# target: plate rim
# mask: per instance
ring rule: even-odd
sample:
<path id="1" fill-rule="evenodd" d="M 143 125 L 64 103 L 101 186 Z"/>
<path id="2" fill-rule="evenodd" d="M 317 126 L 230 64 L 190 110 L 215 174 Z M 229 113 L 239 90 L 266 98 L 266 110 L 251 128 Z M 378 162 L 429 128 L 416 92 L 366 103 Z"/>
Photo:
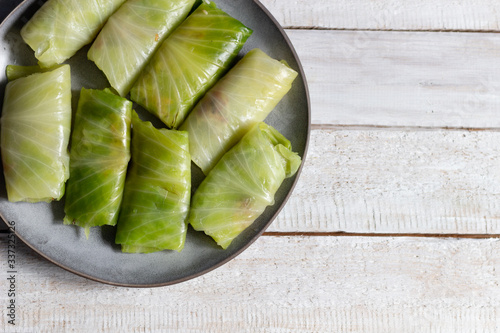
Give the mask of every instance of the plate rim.
<path id="1" fill-rule="evenodd" d="M 215 264 L 196 273 L 184 277 L 161 283 L 144 284 L 124 283 L 110 281 L 90 275 L 67 266 L 50 257 L 38 249 L 25 239 L 14 228 L 15 237 L 20 240 L 41 257 L 55 265 L 69 272 L 87 279 L 109 285 L 114 286 L 130 288 L 152 288 L 163 287 L 178 284 L 204 275 L 222 266 L 237 257 L 258 239 L 274 221 L 285 206 L 294 190 L 302 172 L 305 162 L 309 147 L 311 127 L 311 107 L 309 90 L 303 66 L 293 45 L 286 33 L 285 30 L 277 20 L 259 0 L 247 0 L 256 4 L 259 8 L 272 22 L 284 39 L 298 67 L 298 71 L 302 79 L 306 98 L 307 114 L 308 119 L 302 161 L 294 177 L 295 178 L 289 190 L 280 206 L 261 230 L 246 242 L 242 247 L 226 258 Z M 9 21 L 10 17 L 24 6 L 29 0 L 23 0 L 10 12 L 0 24 L 0 29 Z M 2 212 L 0 212 L 0 218 L 11 233 L 12 229 Z"/>

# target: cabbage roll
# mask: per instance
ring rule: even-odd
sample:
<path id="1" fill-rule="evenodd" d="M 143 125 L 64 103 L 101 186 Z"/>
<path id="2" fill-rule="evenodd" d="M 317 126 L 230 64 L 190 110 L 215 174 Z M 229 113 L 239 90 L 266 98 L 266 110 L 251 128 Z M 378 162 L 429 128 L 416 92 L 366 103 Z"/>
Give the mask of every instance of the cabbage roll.
<path id="1" fill-rule="evenodd" d="M 301 159 L 292 149 L 290 142 L 273 127 L 262 122 L 257 124 L 230 150 L 225 154 L 202 182 L 193 196 L 189 218 L 189 222 L 195 230 L 203 231 L 210 236 L 223 248 L 227 248 L 234 239 L 260 216 L 268 205 L 274 205 L 274 196 L 284 179 L 295 174 L 301 163 Z"/>
<path id="2" fill-rule="evenodd" d="M 66 191 L 64 224 L 72 223 L 85 228 L 87 236 L 90 227 L 105 225 L 115 225 L 118 217 L 119 209 L 122 198 L 127 167 L 130 156 L 130 130 L 132 103 L 124 98 L 107 91 L 87 89 L 82 88 L 75 117 L 74 127 L 71 138 L 70 163 L 70 175 Z"/>
<path id="3" fill-rule="evenodd" d="M 93 61 L 103 71 L 111 85 L 121 96 L 126 96 L 138 76 L 161 43 L 186 17 L 193 6 L 195 0 L 128 0 L 111 16 L 99 34 L 88 53 L 88 58 Z"/>
<path id="4" fill-rule="evenodd" d="M 131 166 L 126 179 L 123 202 L 117 226 L 116 243 L 121 244 L 123 252 L 139 252 L 148 253 L 167 249 L 181 251 L 184 246 L 187 229 L 187 221 L 191 192 L 191 161 L 189 153 L 188 136 L 187 132 L 156 128 L 149 122 L 141 121 L 134 111 L 132 121 Z"/>
<path id="5" fill-rule="evenodd" d="M 131 91 L 131 99 L 139 104 L 162 120 L 169 128 L 176 128 L 180 125 L 194 105 L 205 93 L 228 69 L 252 31 L 237 20 L 231 17 L 218 8 L 212 3 L 203 3 L 164 41 L 136 82 Z"/>
<path id="6" fill-rule="evenodd" d="M 33 202 L 59 200 L 65 193 L 65 183 L 69 176 L 69 162 L 68 145 L 71 127 L 71 82 L 69 65 L 64 65 L 51 71 L 18 78 L 8 83 L 5 92 L 1 121 L 1 150 L 8 200 L 13 202 L 22 201 Z"/>
<path id="7" fill-rule="evenodd" d="M 24 41 L 33 49 L 41 67 L 49 67 L 63 62 L 74 55 L 77 51 L 85 45 L 90 43 L 96 36 L 108 18 L 125 0 L 50 0 L 45 3 L 21 29 L 21 35 Z"/>
<path id="8" fill-rule="evenodd" d="M 257 48 L 249 52 L 220 80 L 209 91 L 194 108 L 180 128 L 182 130 L 188 131 L 190 136 L 190 152 L 193 162 L 199 166 L 206 175 L 226 151 L 234 145 L 253 125 L 264 120 L 277 104 L 290 89 L 297 72 L 292 69 L 284 63 L 273 59 Z"/>

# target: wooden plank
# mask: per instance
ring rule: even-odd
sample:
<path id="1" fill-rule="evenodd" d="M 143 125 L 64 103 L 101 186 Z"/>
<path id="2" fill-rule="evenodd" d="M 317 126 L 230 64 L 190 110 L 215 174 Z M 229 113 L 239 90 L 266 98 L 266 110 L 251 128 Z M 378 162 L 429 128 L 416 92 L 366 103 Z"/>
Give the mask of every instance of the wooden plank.
<path id="1" fill-rule="evenodd" d="M 499 324 L 500 312 L 500 240 L 494 240 L 351 237 L 261 237 L 258 241 L 233 261 L 202 277 L 169 287 L 150 289 L 134 289 L 113 287 L 86 280 L 53 266 L 22 246 L 18 245 L 17 304 L 17 316 L 16 327 L 8 326 L 3 310 L 0 322 L 0 330 L 4 332 L 166 332 L 178 330 L 185 332 L 402 332 L 450 332 L 465 331 L 495 332 Z M 0 302 L 4 308 L 7 302 L 5 289 L 0 295 Z M 5 264 L 2 260 L 0 277 L 6 281 Z M 5 259 L 6 244 L 0 240 L 1 254 Z"/>
<path id="2" fill-rule="evenodd" d="M 314 124 L 376 125 L 386 126 L 465 127 L 481 128 L 500 127 L 500 60 L 500 35 L 483 33 L 467 34 L 463 33 L 335 31 L 317 31 L 287 30 L 288 34 L 295 47 L 302 62 L 310 88 L 312 112 L 312 120 Z"/>
<path id="3" fill-rule="evenodd" d="M 276 0 L 260 0 L 284 27 L 297 28 L 375 30 L 424 30 L 483 31 L 498 31 L 500 26 L 499 21 L 500 4 L 493 0 L 461 0 L 455 1 L 411 0 L 404 1 L 396 0 L 298 0 L 294 1 Z"/>
<path id="4" fill-rule="evenodd" d="M 338 128 L 312 131 L 309 151 L 302 174 L 294 191 L 282 212 L 267 230 L 273 232 L 333 232 L 338 231 L 368 233 L 434 233 L 457 234 L 500 234 L 500 131 L 435 130 L 408 131 L 391 129 L 358 130 Z"/>

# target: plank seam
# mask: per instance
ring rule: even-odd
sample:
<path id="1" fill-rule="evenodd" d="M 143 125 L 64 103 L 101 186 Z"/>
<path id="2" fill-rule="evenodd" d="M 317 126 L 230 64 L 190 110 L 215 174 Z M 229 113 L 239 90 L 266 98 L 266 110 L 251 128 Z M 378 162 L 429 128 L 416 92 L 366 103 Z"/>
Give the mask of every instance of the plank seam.
<path id="1" fill-rule="evenodd" d="M 456 234 L 450 233 L 444 234 L 422 233 L 368 233 L 346 232 L 264 232 L 262 236 L 273 237 L 405 237 L 428 238 L 452 238 L 475 239 L 496 239 L 500 238 L 500 234 Z"/>
<path id="2" fill-rule="evenodd" d="M 490 29 L 432 29 L 384 29 L 376 28 L 378 29 L 364 28 L 359 29 L 355 28 L 336 28 L 316 26 L 282 26 L 283 29 L 288 30 L 303 30 L 334 31 L 342 31 L 365 32 L 420 32 L 424 33 L 429 32 L 434 32 L 438 33 L 442 32 L 453 33 L 472 33 L 470 34 L 479 33 L 499 33 L 500 30 Z"/>
<path id="3" fill-rule="evenodd" d="M 372 130 L 376 129 L 381 130 L 409 131 L 436 131 L 434 130 L 453 131 L 480 132 L 480 131 L 489 132 L 500 132 L 500 127 L 464 127 L 442 126 L 408 126 L 386 125 L 369 125 L 347 124 L 311 124 L 311 129 L 314 130 Z"/>

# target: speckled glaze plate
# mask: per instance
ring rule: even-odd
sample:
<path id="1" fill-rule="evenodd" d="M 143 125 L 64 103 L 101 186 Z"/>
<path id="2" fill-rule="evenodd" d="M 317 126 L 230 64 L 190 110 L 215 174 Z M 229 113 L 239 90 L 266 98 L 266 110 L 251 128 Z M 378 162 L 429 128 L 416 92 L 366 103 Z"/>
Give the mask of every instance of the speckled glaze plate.
<path id="1" fill-rule="evenodd" d="M 4 221 L 15 221 L 17 237 L 46 259 L 69 271 L 87 278 L 108 284 L 131 287 L 153 287 L 174 284 L 199 276 L 227 262 L 240 253 L 259 237 L 274 219 L 284 205 L 294 186 L 300 173 L 300 168 L 298 173 L 284 182 L 276 195 L 274 205 L 267 208 L 263 215 L 237 238 L 225 251 L 219 248 L 213 240 L 204 234 L 189 228 L 185 246 L 181 252 L 165 251 L 149 254 L 125 254 L 120 251 L 120 247 L 114 244 L 115 227 L 92 228 L 88 241 L 82 229 L 75 226 L 62 225 L 64 201 L 50 203 L 8 203 L 2 170 L 0 178 L 0 213 Z M 275 127 L 291 141 L 293 149 L 304 159 L 306 153 L 310 128 L 310 109 L 308 92 L 303 71 L 295 51 L 279 24 L 259 2 L 251 0 L 214 0 L 220 8 L 254 30 L 239 56 L 257 47 L 276 59 L 285 59 L 299 74 L 290 91 L 265 121 Z M 10 13 L 0 26 L 0 101 L 2 105 L 6 81 L 4 70 L 7 64 L 28 65 L 37 64 L 33 52 L 20 38 L 20 29 L 44 2 L 37 0 L 26 0 Z M 76 105 L 81 87 L 92 88 L 103 88 L 109 86 L 104 76 L 94 64 L 86 59 L 87 46 L 66 62 L 71 66 L 72 75 L 73 107 Z M 198 168 L 193 165 L 193 188 L 199 184 L 203 177 Z M 147 112 L 135 106 L 142 118 L 152 119 Z"/>

